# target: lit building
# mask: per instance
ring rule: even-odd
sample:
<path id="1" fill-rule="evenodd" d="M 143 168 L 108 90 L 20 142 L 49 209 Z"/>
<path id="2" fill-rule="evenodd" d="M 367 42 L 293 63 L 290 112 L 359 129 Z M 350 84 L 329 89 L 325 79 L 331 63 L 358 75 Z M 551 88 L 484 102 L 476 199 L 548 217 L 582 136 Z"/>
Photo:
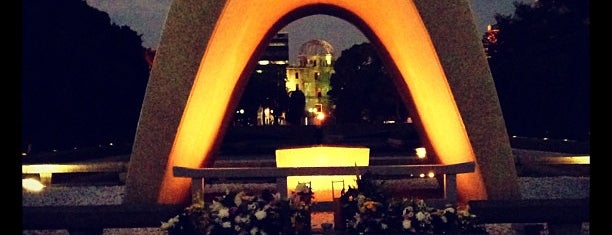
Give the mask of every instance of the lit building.
<path id="1" fill-rule="evenodd" d="M 330 79 L 334 71 L 333 65 L 334 63 L 333 48 L 331 44 L 324 40 L 310 40 L 302 45 L 299 51 L 297 65 L 291 65 L 286 67 L 286 88 L 289 93 L 296 90 L 300 90 L 304 93 L 306 100 L 306 104 L 305 108 L 308 114 L 303 124 L 309 125 L 314 124 L 321 124 L 322 121 L 329 112 L 331 105 L 327 93 L 330 89 Z"/>
<path id="2" fill-rule="evenodd" d="M 286 67 L 289 62 L 288 37 L 288 32 L 278 32 L 271 40 L 260 56 L 249 79 L 249 82 L 243 94 L 234 116 L 234 125 L 244 126 L 281 125 L 285 124 L 284 118 L 286 107 L 287 96 L 285 89 L 285 84 Z"/>

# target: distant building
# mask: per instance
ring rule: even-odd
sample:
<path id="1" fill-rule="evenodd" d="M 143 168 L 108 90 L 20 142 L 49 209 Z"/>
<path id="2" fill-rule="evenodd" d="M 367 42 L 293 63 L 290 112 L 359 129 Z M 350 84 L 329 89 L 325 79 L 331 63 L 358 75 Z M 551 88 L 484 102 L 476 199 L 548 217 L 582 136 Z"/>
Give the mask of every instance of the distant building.
<path id="1" fill-rule="evenodd" d="M 303 44 L 299 50 L 297 64 L 289 66 L 288 32 L 279 32 L 271 40 L 267 47 L 260 56 L 249 79 L 249 83 L 245 89 L 243 96 L 234 116 L 233 125 L 243 126 L 286 125 L 285 119 L 287 104 L 283 101 L 282 95 L 275 95 L 275 91 L 267 90 L 247 90 L 257 87 L 277 88 L 287 96 L 298 89 L 304 93 L 306 106 L 304 111 L 307 115 L 301 124 L 306 125 L 320 124 L 330 112 L 331 106 L 327 93 L 330 89 L 330 79 L 334 71 L 333 67 L 334 61 L 334 49 L 329 42 L 322 40 L 311 40 Z M 255 86 L 250 84 L 260 84 Z"/>
<path id="2" fill-rule="evenodd" d="M 263 51 L 256 63 L 243 94 L 233 119 L 233 125 L 238 126 L 247 126 L 280 125 L 284 125 L 284 112 L 286 108 L 285 100 L 286 96 L 285 86 L 286 68 L 289 62 L 288 36 L 288 32 L 278 32 L 270 41 L 268 45 Z"/>
<path id="3" fill-rule="evenodd" d="M 487 59 L 491 59 L 491 54 L 495 54 L 495 46 L 497 43 L 497 39 L 499 31 L 500 30 L 493 27 L 490 23 L 487 27 L 487 30 L 483 36 L 482 40 L 485 52 Z"/>
<path id="4" fill-rule="evenodd" d="M 334 71 L 333 65 L 335 61 L 334 56 L 334 50 L 331 44 L 324 40 L 309 40 L 301 46 L 299 51 L 297 65 L 291 65 L 286 67 L 286 84 L 287 92 L 291 92 L 297 90 L 301 90 L 304 94 L 306 98 L 306 111 L 308 115 L 302 124 L 308 125 L 321 123 L 325 116 L 329 115 L 329 110 L 332 108 L 327 93 L 330 89 L 330 79 Z"/>

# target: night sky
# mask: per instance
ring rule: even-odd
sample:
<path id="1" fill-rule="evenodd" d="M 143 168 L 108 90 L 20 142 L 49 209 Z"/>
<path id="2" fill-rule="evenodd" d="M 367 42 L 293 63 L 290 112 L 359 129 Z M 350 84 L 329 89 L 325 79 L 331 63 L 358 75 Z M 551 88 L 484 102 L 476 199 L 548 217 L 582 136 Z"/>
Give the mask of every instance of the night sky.
<path id="1" fill-rule="evenodd" d="M 165 18 L 172 0 L 86 0 L 89 5 L 99 9 L 109 14 L 114 23 L 121 25 L 127 25 L 133 30 L 142 35 L 143 42 L 143 46 L 156 49 L 158 44 Z M 344 20 L 332 16 L 324 15 L 311 15 L 297 20 L 287 25 L 284 30 L 289 33 L 290 41 L 289 50 L 291 63 L 295 60 L 299 47 L 305 42 L 312 39 L 323 39 L 331 43 L 335 47 L 336 57 L 340 56 L 341 52 L 355 44 L 359 44 L 368 40 L 365 37 L 356 27 Z M 475 14 L 475 19 L 478 30 L 483 34 L 488 24 L 494 24 L 495 21 L 493 17 L 495 13 L 508 14 L 512 14 L 514 10 L 512 3 L 516 0 L 470 0 Z M 532 0 L 518 0 L 524 2 L 532 2 Z"/>

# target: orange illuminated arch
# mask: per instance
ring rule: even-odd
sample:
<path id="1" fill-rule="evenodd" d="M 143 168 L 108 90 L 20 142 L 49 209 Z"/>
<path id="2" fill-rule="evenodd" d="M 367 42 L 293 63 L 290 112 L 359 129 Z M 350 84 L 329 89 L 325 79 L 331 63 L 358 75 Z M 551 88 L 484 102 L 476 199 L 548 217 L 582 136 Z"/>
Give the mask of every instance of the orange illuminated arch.
<path id="1" fill-rule="evenodd" d="M 377 0 L 285 0 L 280 2 L 275 0 L 241 1 L 228 0 L 224 5 L 202 57 L 168 158 L 158 197 L 160 203 L 182 203 L 189 195 L 190 180 L 178 178 L 172 176 L 172 166 L 201 167 L 210 165 L 213 150 L 216 146 L 218 133 L 224 130 L 228 121 L 227 114 L 234 106 L 246 82 L 246 78 L 254 57 L 263 47 L 272 34 L 292 20 L 317 12 L 327 12 L 347 20 L 357 25 L 383 52 L 385 58 L 393 63 L 395 72 L 401 77 L 397 83 L 405 98 L 409 94 L 425 135 L 434 153 L 442 163 L 453 163 L 476 160 L 475 156 L 461 117 L 437 54 L 428 32 L 414 3 L 408 0 L 391 0 L 382 2 Z M 466 192 L 476 198 L 487 198 L 484 182 L 480 174 L 469 174 L 467 178 L 458 181 L 459 193 Z"/>

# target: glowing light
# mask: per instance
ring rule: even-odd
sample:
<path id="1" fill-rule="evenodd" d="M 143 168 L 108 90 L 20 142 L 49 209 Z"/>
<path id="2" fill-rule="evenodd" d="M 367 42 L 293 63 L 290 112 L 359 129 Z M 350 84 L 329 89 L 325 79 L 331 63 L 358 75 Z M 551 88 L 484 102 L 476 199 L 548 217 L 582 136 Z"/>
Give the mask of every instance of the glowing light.
<path id="1" fill-rule="evenodd" d="M 329 53 L 325 55 L 325 60 L 328 65 L 331 65 L 332 61 L 331 63 L 332 58 L 332 54 L 329 54 Z"/>
<path id="2" fill-rule="evenodd" d="M 257 71 L 256 69 L 256 73 L 260 73 L 259 74 L 263 73 L 263 70 L 258 69 Z"/>
<path id="3" fill-rule="evenodd" d="M 435 175 L 435 173 L 433 172 L 429 172 L 427 176 L 430 178 L 433 178 Z"/>
<path id="4" fill-rule="evenodd" d="M 42 183 L 35 179 L 32 178 L 22 179 L 22 187 L 27 190 L 30 191 L 34 192 L 38 192 L 42 191 L 45 187 Z"/>
<path id="5" fill-rule="evenodd" d="M 319 120 L 324 120 L 325 118 L 325 114 L 321 112 L 317 113 L 316 119 L 317 118 Z"/>
<path id="6" fill-rule="evenodd" d="M 244 114 L 245 113 L 244 109 L 240 109 L 239 112 L 240 114 Z"/>
<path id="7" fill-rule="evenodd" d="M 342 147 L 318 146 L 316 147 L 308 147 L 276 150 L 276 159 L 277 167 L 309 167 L 332 166 L 369 166 L 369 148 L 353 147 Z M 332 192 L 332 182 L 344 181 L 346 189 L 349 186 L 356 187 L 356 175 L 333 175 L 331 176 L 293 176 L 287 177 L 287 182 L 288 194 L 300 182 L 311 182 L 312 189 L 315 194 L 315 201 L 332 201 L 332 195 L 340 195 L 341 188 L 334 187 L 334 192 Z"/>
<path id="8" fill-rule="evenodd" d="M 418 147 L 420 148 L 416 148 L 415 150 L 417 157 L 421 159 L 426 157 L 426 148 L 422 147 Z"/>
<path id="9" fill-rule="evenodd" d="M 262 60 L 258 61 L 258 64 L 261 65 L 266 65 L 270 64 L 270 61 L 268 60 Z"/>
<path id="10" fill-rule="evenodd" d="M 574 164 L 590 164 L 590 156 L 574 156 L 569 158 L 571 159 L 570 161 Z"/>
<path id="11" fill-rule="evenodd" d="M 424 178 L 426 176 L 424 175 L 426 174 L 423 173 L 419 174 L 420 179 L 421 178 Z"/>
<path id="12" fill-rule="evenodd" d="M 23 152 L 20 154 L 23 156 L 27 156 L 27 153 Z"/>

